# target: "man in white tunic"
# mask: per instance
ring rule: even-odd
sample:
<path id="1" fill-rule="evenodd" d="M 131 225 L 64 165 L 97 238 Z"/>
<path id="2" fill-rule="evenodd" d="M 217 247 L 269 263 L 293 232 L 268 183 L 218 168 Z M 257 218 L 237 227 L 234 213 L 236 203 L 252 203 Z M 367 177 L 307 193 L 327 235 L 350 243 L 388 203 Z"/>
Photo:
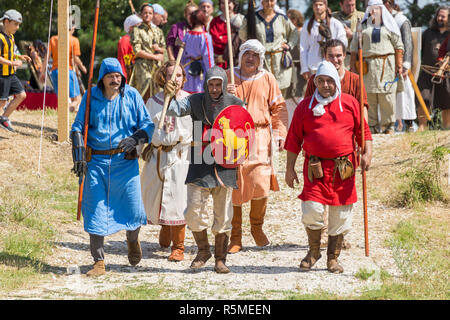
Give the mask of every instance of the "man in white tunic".
<path id="1" fill-rule="evenodd" d="M 192 121 L 190 116 L 176 117 L 166 115 L 162 129 L 155 128 L 152 138 L 152 143 L 145 148 L 142 155 L 145 161 L 141 175 L 141 185 L 143 201 L 149 224 L 161 225 L 159 240 L 161 246 L 167 248 L 172 242 L 171 254 L 167 260 L 172 261 L 182 261 L 184 257 L 185 220 L 184 213 L 187 206 L 187 188 L 185 181 L 189 166 L 189 152 L 192 139 Z M 152 97 L 147 101 L 146 106 L 154 123 L 159 123 L 164 102 L 164 93 L 160 92 Z M 154 81 L 163 88 L 165 82 L 171 78 L 175 68 L 175 61 L 168 61 L 155 73 Z M 177 87 L 176 96 L 178 100 L 190 95 L 185 91 L 181 89 L 186 79 L 183 67 L 178 67 L 176 71 L 176 79 Z"/>
<path id="2" fill-rule="evenodd" d="M 300 36 L 301 73 L 307 81 L 312 74 L 315 74 L 319 64 L 324 60 L 324 55 L 322 49 L 327 40 L 334 39 L 338 39 L 342 41 L 346 48 L 348 43 L 346 33 L 344 27 L 340 21 L 332 17 L 329 9 L 327 0 L 313 0 L 312 2 L 314 17 L 310 19 L 302 29 Z"/>

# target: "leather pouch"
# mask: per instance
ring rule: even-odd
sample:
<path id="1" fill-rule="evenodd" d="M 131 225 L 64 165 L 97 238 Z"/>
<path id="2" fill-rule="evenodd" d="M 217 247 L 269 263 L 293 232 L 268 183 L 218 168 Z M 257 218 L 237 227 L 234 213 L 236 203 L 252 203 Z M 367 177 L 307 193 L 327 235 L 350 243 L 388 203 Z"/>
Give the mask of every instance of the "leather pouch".
<path id="1" fill-rule="evenodd" d="M 349 160 L 347 156 L 343 157 L 340 157 L 335 160 L 335 165 L 337 166 L 337 170 L 338 170 L 342 181 L 349 178 L 354 175 L 354 168 L 353 163 Z"/>
<path id="2" fill-rule="evenodd" d="M 319 179 L 323 177 L 323 171 L 321 163 L 320 158 L 319 158 L 315 156 L 310 156 L 308 166 L 308 180 L 309 178 L 310 182 L 313 182 L 313 179 Z"/>

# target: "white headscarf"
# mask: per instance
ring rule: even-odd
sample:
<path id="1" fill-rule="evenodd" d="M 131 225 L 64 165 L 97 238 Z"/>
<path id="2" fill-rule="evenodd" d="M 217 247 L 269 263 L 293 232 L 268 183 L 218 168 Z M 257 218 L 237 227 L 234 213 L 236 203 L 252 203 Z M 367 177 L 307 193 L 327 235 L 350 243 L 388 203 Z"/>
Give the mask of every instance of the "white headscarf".
<path id="1" fill-rule="evenodd" d="M 245 52 L 249 51 L 253 51 L 259 54 L 260 59 L 260 63 L 258 69 L 258 71 L 262 70 L 265 56 L 265 52 L 266 50 L 264 46 L 258 40 L 254 39 L 250 39 L 245 42 L 240 46 L 239 51 L 240 49 L 239 56 L 239 68 L 241 68 L 242 57 Z"/>
<path id="2" fill-rule="evenodd" d="M 400 30 L 394 18 L 386 8 L 384 5 L 382 0 L 370 0 L 368 3 L 362 22 L 366 21 L 368 19 L 370 12 L 372 6 L 377 6 L 381 7 L 382 11 L 382 21 L 384 26 L 390 31 L 395 33 L 399 36 L 401 36 Z"/>
<path id="3" fill-rule="evenodd" d="M 279 4 L 275 4 L 274 9 L 274 10 L 276 13 L 280 13 L 284 15 L 287 14 L 277 5 Z M 260 3 L 256 9 L 255 8 L 255 12 L 257 12 L 264 9 L 263 8 L 261 1 Z"/>
<path id="4" fill-rule="evenodd" d="M 143 20 L 138 16 L 134 14 L 132 14 L 125 19 L 124 24 L 124 29 L 126 33 L 128 33 L 131 27 L 132 27 L 140 23 L 142 23 Z"/>
<path id="5" fill-rule="evenodd" d="M 343 112 L 341 101 L 341 86 L 340 77 L 335 66 L 331 62 L 324 60 L 319 65 L 317 71 L 315 75 L 314 83 L 319 76 L 324 75 L 331 77 L 334 81 L 336 85 L 336 91 L 334 95 L 327 98 L 323 98 L 319 93 L 317 87 L 309 105 L 309 109 L 311 109 L 314 98 L 318 101 L 318 104 L 313 108 L 314 116 L 322 116 L 325 112 L 324 106 L 332 102 L 337 98 L 339 98 L 339 103 L 340 111 Z"/>

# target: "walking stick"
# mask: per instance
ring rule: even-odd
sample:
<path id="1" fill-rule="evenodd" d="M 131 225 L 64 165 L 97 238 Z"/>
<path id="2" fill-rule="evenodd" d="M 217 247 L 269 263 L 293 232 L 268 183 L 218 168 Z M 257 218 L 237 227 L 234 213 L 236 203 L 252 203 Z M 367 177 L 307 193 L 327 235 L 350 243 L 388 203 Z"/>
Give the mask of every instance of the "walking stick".
<path id="1" fill-rule="evenodd" d="M 179 50 L 177 56 L 175 65 L 174 70 L 171 77 L 171 81 L 174 81 L 176 77 L 176 71 L 179 65 L 184 51 L 185 43 L 178 38 L 177 38 L 175 44 L 179 46 Z M 159 119 L 158 129 L 162 129 L 164 121 L 164 120 L 167 110 L 171 98 L 172 97 L 168 95 L 166 96 L 165 96 L 163 108 L 161 114 L 160 121 Z"/>
<path id="2" fill-rule="evenodd" d="M 234 66 L 232 44 L 231 26 L 230 21 L 229 8 L 229 4 L 228 0 L 225 0 L 225 13 L 226 19 L 227 35 L 228 45 L 229 61 L 230 77 L 230 81 L 233 86 L 235 82 L 234 79 Z"/>
<path id="3" fill-rule="evenodd" d="M 358 45 L 359 67 L 358 69 L 359 75 L 360 95 L 359 100 L 360 104 L 361 124 L 361 141 L 362 139 L 361 148 L 361 154 L 364 154 L 365 148 L 365 127 L 364 110 L 363 87 L 364 86 L 363 79 L 363 69 L 362 46 L 362 27 L 361 22 L 359 19 L 356 31 L 358 36 Z M 368 229 L 367 199 L 367 194 L 366 171 L 362 169 L 363 202 L 364 218 L 364 225 L 365 247 L 365 254 L 368 258 L 369 254 Z"/>
<path id="4" fill-rule="evenodd" d="M 94 65 L 95 51 L 97 34 L 100 0 L 97 0 L 96 3 L 93 36 L 92 41 L 90 62 L 88 84 L 88 88 L 86 100 L 86 104 L 84 122 L 84 130 L 83 134 L 84 144 L 85 150 L 87 150 L 87 143 L 88 129 L 90 109 L 90 105 L 92 84 L 93 73 Z M 84 182 L 85 176 L 83 174 L 80 178 L 80 181 L 78 197 L 77 220 L 80 220 L 81 214 L 81 206 L 83 195 Z"/>
<path id="5" fill-rule="evenodd" d="M 426 116 L 428 121 L 431 121 L 431 118 L 429 113 L 422 96 L 420 91 L 416 83 L 413 75 L 410 69 L 408 71 L 408 76 L 410 80 L 416 95 L 421 106 Z"/>
<path id="6" fill-rule="evenodd" d="M 132 0 L 129 0 L 128 2 L 130 6 L 132 13 L 133 14 L 137 14 L 137 13 L 134 7 Z"/>

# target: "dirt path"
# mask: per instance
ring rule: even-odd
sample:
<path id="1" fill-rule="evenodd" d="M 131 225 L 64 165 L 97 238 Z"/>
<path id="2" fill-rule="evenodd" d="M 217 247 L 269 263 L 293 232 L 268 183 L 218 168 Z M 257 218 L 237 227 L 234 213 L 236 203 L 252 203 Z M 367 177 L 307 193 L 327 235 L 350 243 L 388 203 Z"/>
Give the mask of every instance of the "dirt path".
<path id="1" fill-rule="evenodd" d="M 227 265 L 231 268 L 231 273 L 224 275 L 213 272 L 214 259 L 210 260 L 204 269 L 194 272 L 188 268 L 195 255 L 196 248 L 191 231 L 187 230 L 185 243 L 186 249 L 185 260 L 179 263 L 167 262 L 168 252 L 160 249 L 158 243 L 159 226 L 143 226 L 140 237 L 143 250 L 143 259 L 137 267 L 131 267 L 128 263 L 124 231 L 108 237 L 105 242 L 107 275 L 96 279 L 88 278 L 84 275 L 92 265 L 87 234 L 83 230 L 82 222 L 70 222 L 56 226 L 58 233 L 52 256 L 45 261 L 52 267 L 51 279 L 41 283 L 31 289 L 9 292 L 5 299 L 77 299 L 87 299 L 96 298 L 101 292 L 121 287 L 143 285 L 165 287 L 163 299 L 284 299 L 289 292 L 298 294 L 317 293 L 323 291 L 342 296 L 357 295 L 368 286 L 375 287 L 380 285 L 379 271 L 381 267 L 395 277 L 399 274 L 390 250 L 386 246 L 385 241 L 388 237 L 390 228 L 401 218 L 408 216 L 412 212 L 400 209 L 386 208 L 378 202 L 369 198 L 370 257 L 364 256 L 364 235 L 362 204 L 360 199 L 354 206 L 353 229 L 346 237 L 352 245 L 351 249 L 342 251 L 340 260 L 345 270 L 343 274 L 330 274 L 326 269 L 326 252 L 322 251 L 322 256 L 313 271 L 306 273 L 299 272 L 298 265 L 307 252 L 307 238 L 301 220 L 300 200 L 296 198 L 300 191 L 300 186 L 295 190 L 288 188 L 284 181 L 285 154 L 281 154 L 277 160 L 278 176 L 281 191 L 270 196 L 264 228 L 271 242 L 269 246 L 262 248 L 256 247 L 249 231 L 248 206 L 244 206 L 243 229 L 243 252 L 227 256 Z M 374 141 L 374 148 L 380 152 L 373 162 L 374 169 L 368 175 L 376 175 L 381 168 L 381 163 L 387 145 L 396 143 L 400 137 L 396 136 L 389 137 L 377 135 Z M 363 280 L 355 276 L 361 269 L 376 270 L 375 274 L 368 280 Z M 66 271 L 72 266 L 77 266 L 82 273 L 69 275 Z M 358 170 L 357 176 L 358 194 L 361 195 L 361 178 Z"/>

